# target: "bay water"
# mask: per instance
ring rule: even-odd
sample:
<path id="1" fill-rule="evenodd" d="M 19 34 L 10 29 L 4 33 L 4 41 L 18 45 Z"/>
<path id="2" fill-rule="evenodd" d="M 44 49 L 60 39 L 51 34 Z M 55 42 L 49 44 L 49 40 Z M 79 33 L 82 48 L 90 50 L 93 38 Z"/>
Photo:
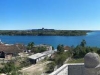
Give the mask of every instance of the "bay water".
<path id="1" fill-rule="evenodd" d="M 58 46 L 56 45 L 62 44 L 66 46 L 67 45 L 68 46 L 72 46 L 72 45 L 76 46 L 80 44 L 80 43 L 83 39 L 86 40 L 87 46 L 93 46 L 100 47 L 100 31 L 95 31 L 87 33 L 87 35 L 83 36 L 9 36 L 5 35 L 4 37 L 4 35 L 0 35 L 0 37 L 1 41 L 8 44 L 12 44 L 21 43 L 26 45 L 30 42 L 34 42 L 36 45 L 39 44 L 46 44 L 51 45 L 55 48 Z"/>

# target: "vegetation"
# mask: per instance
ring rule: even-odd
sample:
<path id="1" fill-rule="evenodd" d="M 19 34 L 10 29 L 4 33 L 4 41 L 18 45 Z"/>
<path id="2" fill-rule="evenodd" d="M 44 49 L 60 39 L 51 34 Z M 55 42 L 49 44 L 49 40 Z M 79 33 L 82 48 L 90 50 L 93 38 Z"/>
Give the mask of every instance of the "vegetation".
<path id="1" fill-rule="evenodd" d="M 56 65 L 54 61 L 49 63 L 48 63 L 46 68 L 46 72 L 49 73 L 53 72 Z"/>
<path id="2" fill-rule="evenodd" d="M 73 46 L 72 45 L 68 51 L 65 51 L 64 49 L 64 45 L 60 45 L 60 43 L 57 47 L 57 52 L 55 53 L 53 58 L 49 59 L 51 62 L 47 64 L 46 71 L 48 73 L 49 73 L 53 72 L 56 66 L 58 67 L 56 68 L 58 68 L 64 64 L 67 58 L 72 58 L 67 62 L 70 63 L 80 63 L 84 62 L 83 56 L 84 57 L 86 53 L 91 52 L 98 52 L 96 53 L 100 54 L 100 48 L 96 47 L 92 47 L 86 46 L 86 42 L 87 44 L 86 40 L 83 39 L 80 43 L 80 44 L 75 47 Z M 9 62 L 5 64 L 2 65 L 4 66 L 0 68 L 0 73 L 6 73 L 8 75 L 19 75 L 20 73 L 18 70 L 24 67 L 30 66 L 31 64 L 29 60 L 27 59 L 29 58 L 23 58 L 25 59 L 20 59 L 21 60 L 19 61 L 18 61 L 19 59 L 14 60 L 14 61 Z M 31 51 L 35 53 L 42 52 L 46 51 L 46 47 L 42 46 L 40 46 L 34 47 L 34 42 L 30 42 L 27 46 L 27 49 L 31 49 Z M 19 65 L 18 65 L 15 63 L 19 62 Z M 48 59 L 47 57 L 46 59 Z"/>
<path id="3" fill-rule="evenodd" d="M 60 55 L 61 54 L 64 52 L 64 46 L 62 45 L 58 45 L 57 47 L 57 51 Z"/>
<path id="4" fill-rule="evenodd" d="M 54 55 L 54 58 L 50 59 L 53 61 L 47 65 L 47 70 L 48 72 L 52 72 L 54 69 L 56 65 L 58 69 L 60 67 L 63 65 L 67 58 L 71 56 L 71 55 L 70 51 L 66 51 L 65 53 L 64 48 L 64 46 L 62 45 L 58 45 L 57 47 L 57 51 Z"/>
<path id="5" fill-rule="evenodd" d="M 0 73 L 4 73 L 8 75 L 19 75 L 21 73 L 17 71 L 20 69 L 20 68 L 16 66 L 14 62 L 9 62 L 5 64 L 4 65 L 3 63 L 4 67 L 0 68 Z"/>
<path id="6" fill-rule="evenodd" d="M 91 52 L 98 52 L 96 53 L 100 54 L 100 48 L 96 47 L 92 47 L 86 46 L 86 41 L 83 39 L 81 43 L 75 47 L 73 46 L 69 49 L 71 50 L 66 51 L 68 52 L 64 51 L 64 46 L 62 45 L 58 45 L 57 47 L 57 51 L 54 55 L 54 58 L 52 59 L 53 63 L 55 63 L 57 67 L 59 67 L 63 65 L 67 58 L 71 58 L 70 59 L 67 63 L 83 63 L 84 61 L 84 59 L 83 59 L 86 53 Z M 47 68 L 48 67 L 50 72 L 54 70 L 54 66 L 53 68 L 50 68 L 54 65 L 55 67 L 55 65 L 50 63 L 49 67 L 47 64 Z"/>
<path id="7" fill-rule="evenodd" d="M 57 53 L 55 55 L 54 60 L 58 67 L 62 66 L 68 57 L 72 56 L 71 55 L 70 51 L 66 51 L 65 53 L 64 48 L 64 46 L 62 45 L 58 45 L 57 48 Z"/>
<path id="8" fill-rule="evenodd" d="M 28 58 L 22 58 L 24 59 L 19 58 L 21 59 L 17 58 L 16 60 L 12 60 L 6 63 L 2 63 L 2 67 L 0 67 L 0 73 L 4 73 L 8 75 L 22 75 L 22 74 L 19 70 L 24 67 L 27 67 L 31 65 L 30 60 L 29 62 Z"/>
<path id="9" fill-rule="evenodd" d="M 30 42 L 29 44 L 28 42 L 27 49 L 30 50 L 34 47 L 34 42 Z"/>
<path id="10" fill-rule="evenodd" d="M 34 47 L 35 43 L 34 45 L 34 42 L 30 42 L 29 44 L 28 42 L 27 49 L 30 50 L 32 51 L 30 52 L 36 53 L 40 53 L 46 51 L 48 49 L 44 46 L 40 46 Z"/>
<path id="11" fill-rule="evenodd" d="M 87 31 L 88 32 L 90 31 L 76 30 L 51 30 L 47 29 L 49 30 L 45 29 L 39 29 L 35 30 L 0 30 L 0 35 L 11 35 L 9 36 L 18 35 L 22 35 L 23 36 L 28 35 L 41 36 L 77 36 L 86 35 Z"/>
<path id="12" fill-rule="evenodd" d="M 100 48 L 96 47 L 92 47 L 86 46 L 86 42 L 87 41 L 83 40 L 82 41 L 79 46 L 78 44 L 76 47 L 72 48 L 71 53 L 72 51 L 73 57 L 74 58 L 83 58 L 84 57 L 86 53 L 91 52 L 93 52 L 100 53 Z"/>
<path id="13" fill-rule="evenodd" d="M 39 47 L 33 47 L 31 50 L 31 52 L 35 53 L 39 53 L 43 52 L 47 50 L 46 47 L 41 46 Z"/>
<path id="14" fill-rule="evenodd" d="M 28 58 L 24 58 L 24 60 L 20 61 L 20 68 L 26 67 L 31 65 L 31 63 Z"/>
<path id="15" fill-rule="evenodd" d="M 84 59 L 83 58 L 80 58 L 76 59 L 71 59 L 66 63 L 84 63 Z"/>

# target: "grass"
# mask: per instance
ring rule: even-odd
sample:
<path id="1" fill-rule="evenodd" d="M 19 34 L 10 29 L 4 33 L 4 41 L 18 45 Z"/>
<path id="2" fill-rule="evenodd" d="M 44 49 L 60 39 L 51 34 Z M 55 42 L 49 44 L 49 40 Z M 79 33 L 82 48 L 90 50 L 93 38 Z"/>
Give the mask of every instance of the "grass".
<path id="1" fill-rule="evenodd" d="M 80 58 L 76 59 L 73 58 L 71 59 L 66 63 L 84 63 L 84 58 Z"/>

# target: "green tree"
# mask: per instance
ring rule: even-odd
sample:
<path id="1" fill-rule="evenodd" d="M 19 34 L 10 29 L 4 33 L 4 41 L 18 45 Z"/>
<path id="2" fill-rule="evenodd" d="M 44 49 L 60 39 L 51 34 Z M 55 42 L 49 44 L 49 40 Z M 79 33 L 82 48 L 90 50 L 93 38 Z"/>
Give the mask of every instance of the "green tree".
<path id="1" fill-rule="evenodd" d="M 46 68 L 46 72 L 49 73 L 53 72 L 56 65 L 55 62 L 51 61 L 53 62 L 48 63 Z"/>
<path id="2" fill-rule="evenodd" d="M 28 42 L 27 49 L 31 50 L 34 46 L 34 42 L 30 42 L 29 44 Z"/>
<path id="3" fill-rule="evenodd" d="M 85 47 L 86 43 L 85 39 L 84 41 L 83 39 L 80 45 L 80 46 Z"/>
<path id="4" fill-rule="evenodd" d="M 79 45 L 75 47 L 73 51 L 74 51 L 73 54 L 74 59 L 75 58 L 79 58 L 84 57 L 84 56 L 86 53 L 86 47 L 83 47 Z"/>
<path id="5" fill-rule="evenodd" d="M 64 51 L 64 46 L 62 45 L 58 45 L 57 48 L 58 53 L 63 53 Z"/>
<path id="6" fill-rule="evenodd" d="M 39 54 L 40 53 L 46 51 L 46 47 L 40 46 L 42 47 L 38 47 Z"/>
<path id="7" fill-rule="evenodd" d="M 62 66 L 65 61 L 67 58 L 67 57 L 66 53 L 62 53 L 60 54 L 56 54 L 54 60 L 58 67 Z"/>
<path id="8" fill-rule="evenodd" d="M 98 48 L 97 53 L 100 54 L 100 49 L 99 50 Z"/>

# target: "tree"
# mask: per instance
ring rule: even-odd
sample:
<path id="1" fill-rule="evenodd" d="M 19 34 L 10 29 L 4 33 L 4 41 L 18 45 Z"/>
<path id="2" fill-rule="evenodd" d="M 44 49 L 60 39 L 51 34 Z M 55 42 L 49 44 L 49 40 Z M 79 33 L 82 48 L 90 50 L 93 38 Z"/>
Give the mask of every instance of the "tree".
<path id="1" fill-rule="evenodd" d="M 46 47 L 41 46 L 39 47 L 38 48 L 39 53 L 46 51 Z"/>
<path id="2" fill-rule="evenodd" d="M 48 63 L 46 68 L 46 72 L 49 73 L 53 72 L 56 65 L 55 62 L 52 62 Z"/>
<path id="3" fill-rule="evenodd" d="M 34 46 L 34 42 L 30 42 L 29 44 L 28 42 L 27 49 L 31 50 Z"/>
<path id="4" fill-rule="evenodd" d="M 62 52 L 64 53 L 56 54 L 55 53 L 54 61 L 56 64 L 58 68 L 63 65 L 63 64 L 66 60 L 68 55 L 67 54 L 66 52 Z"/>
<path id="5" fill-rule="evenodd" d="M 100 54 L 100 49 L 99 50 L 98 48 L 97 53 Z"/>
<path id="6" fill-rule="evenodd" d="M 71 55 L 72 56 L 73 56 L 74 50 L 75 47 L 72 45 L 69 51 Z"/>
<path id="7" fill-rule="evenodd" d="M 86 43 L 87 42 L 83 39 L 80 45 L 80 46 L 85 47 Z"/>
<path id="8" fill-rule="evenodd" d="M 54 47 L 52 45 L 52 50 L 54 50 Z"/>
<path id="9" fill-rule="evenodd" d="M 85 57 L 83 56 L 87 53 L 86 49 L 87 51 L 86 47 L 83 47 L 79 45 L 78 45 L 74 48 L 73 52 L 74 50 L 73 55 L 74 58 L 78 58 Z"/>
<path id="10" fill-rule="evenodd" d="M 58 45 L 57 48 L 58 53 L 63 53 L 64 51 L 64 46 L 62 45 Z"/>

